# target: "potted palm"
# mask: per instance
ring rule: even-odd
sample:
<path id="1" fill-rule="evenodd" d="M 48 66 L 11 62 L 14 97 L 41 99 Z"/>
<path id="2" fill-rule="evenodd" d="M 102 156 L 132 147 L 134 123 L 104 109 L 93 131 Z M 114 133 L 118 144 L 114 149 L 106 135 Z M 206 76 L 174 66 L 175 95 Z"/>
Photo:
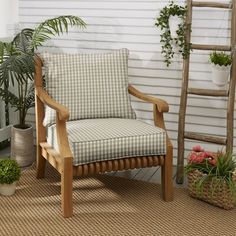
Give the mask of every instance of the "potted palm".
<path id="1" fill-rule="evenodd" d="M 166 65 L 169 66 L 174 55 L 174 51 L 173 46 L 177 46 L 178 51 L 182 56 L 183 58 L 187 58 L 189 54 L 190 50 L 190 44 L 187 43 L 186 40 L 185 34 L 186 30 L 189 26 L 187 25 L 185 20 L 186 18 L 187 11 L 187 7 L 178 5 L 172 1 L 169 5 L 164 7 L 160 12 L 160 16 L 156 18 L 156 22 L 155 25 L 161 29 L 162 33 L 160 34 L 161 40 L 160 40 L 163 45 L 162 48 L 162 53 L 164 56 Z"/>
<path id="2" fill-rule="evenodd" d="M 77 16 L 72 16 L 61 16 L 51 19 L 45 21 L 40 24 L 34 29 L 27 28 L 23 29 L 16 35 L 12 41 L 8 43 L 4 42 L 0 42 L 0 98 L 18 111 L 19 117 L 19 124 L 13 126 L 11 140 L 11 156 L 22 166 L 26 166 L 32 164 L 33 160 L 33 128 L 25 122 L 26 120 L 27 111 L 34 106 L 34 89 L 33 82 L 35 70 L 35 66 L 36 50 L 45 42 L 54 36 L 58 36 L 65 32 L 68 33 L 68 26 L 76 26 L 85 27 L 85 22 Z M 8 88 L 10 83 L 18 89 L 16 93 L 11 92 Z"/>
<path id="3" fill-rule="evenodd" d="M 220 87 L 223 86 L 225 86 L 228 82 L 232 60 L 231 56 L 223 52 L 217 53 L 218 52 L 214 52 L 210 54 L 210 60 L 212 71 L 212 79 L 213 83 Z"/>
<path id="4" fill-rule="evenodd" d="M 194 197 L 207 202 L 213 205 L 226 209 L 231 209 L 235 207 L 236 201 L 236 161 L 232 158 L 235 156 L 230 153 L 226 153 L 220 152 L 215 153 L 204 151 L 204 149 L 199 146 L 195 146 L 188 157 L 188 163 L 185 168 L 188 178 L 188 188 L 190 196 Z"/>
<path id="5" fill-rule="evenodd" d="M 19 180 L 21 171 L 19 166 L 15 160 L 7 159 L 2 159 L 4 160 L 0 160 L 0 194 L 7 196 L 13 195 L 15 193 L 16 185 L 17 181 Z"/>

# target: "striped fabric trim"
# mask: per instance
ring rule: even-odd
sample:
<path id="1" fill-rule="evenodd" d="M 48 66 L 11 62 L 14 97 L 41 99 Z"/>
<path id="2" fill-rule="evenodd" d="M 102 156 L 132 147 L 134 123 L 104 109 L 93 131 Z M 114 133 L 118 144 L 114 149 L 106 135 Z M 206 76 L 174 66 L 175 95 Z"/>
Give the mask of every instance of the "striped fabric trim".
<path id="1" fill-rule="evenodd" d="M 43 53 L 42 58 L 44 63 L 45 71 L 46 89 L 50 96 L 60 103 L 68 107 L 70 114 L 70 120 L 102 118 L 124 118 L 133 119 L 135 118 L 135 114 L 132 109 L 130 99 L 128 92 L 128 57 L 129 53 L 127 49 L 121 49 L 111 53 L 99 54 L 57 54 Z M 46 107 L 44 123 L 45 126 L 55 123 L 55 119 L 56 115 L 55 111 L 48 107 Z"/>
<path id="2" fill-rule="evenodd" d="M 130 157 L 142 156 L 159 155 L 166 155 L 166 132 L 159 128 L 138 120 L 113 118 L 111 119 L 91 119 L 67 122 L 67 127 L 69 142 L 74 157 L 73 164 L 75 165 L 79 165 L 98 161 L 102 161 Z M 53 125 L 48 128 L 48 134 L 47 141 L 56 149 L 58 149 L 56 131 L 56 126 Z"/>

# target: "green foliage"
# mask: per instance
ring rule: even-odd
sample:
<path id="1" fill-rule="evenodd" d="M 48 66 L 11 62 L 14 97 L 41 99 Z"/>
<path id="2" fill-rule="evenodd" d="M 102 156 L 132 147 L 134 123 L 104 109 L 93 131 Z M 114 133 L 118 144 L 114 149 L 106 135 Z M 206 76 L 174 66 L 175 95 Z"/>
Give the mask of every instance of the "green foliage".
<path id="1" fill-rule="evenodd" d="M 210 60 L 213 64 L 221 66 L 226 66 L 231 65 L 232 61 L 232 60 L 231 56 L 223 52 L 217 53 L 216 51 L 210 54 Z"/>
<path id="2" fill-rule="evenodd" d="M 232 154 L 228 152 L 227 153 L 219 152 L 215 156 L 216 162 L 214 165 L 210 163 L 209 159 L 207 158 L 202 161 L 203 162 L 197 163 L 193 162 L 189 162 L 185 168 L 185 173 L 187 174 L 193 172 L 194 170 L 198 170 L 205 175 L 200 176 L 195 183 L 195 186 L 199 195 L 201 195 L 203 190 L 204 184 L 208 183 L 210 182 L 212 187 L 211 192 L 212 196 L 216 190 L 225 183 L 229 188 L 236 203 L 236 166 L 235 155 Z"/>
<path id="3" fill-rule="evenodd" d="M 65 32 L 68 33 L 69 26 L 78 26 L 82 28 L 86 26 L 85 22 L 78 17 L 69 15 L 67 16 L 61 16 L 47 20 L 38 25 L 35 29 L 26 28 L 21 30 L 10 43 L 0 42 L 0 96 L 6 103 L 11 105 L 17 111 L 19 111 L 19 126 L 23 128 L 26 127 L 25 123 L 25 119 L 28 109 L 34 106 L 34 91 L 33 82 L 35 70 L 35 59 L 37 56 L 35 51 L 45 42 L 55 36 L 59 36 Z M 17 94 L 12 93 L 8 88 L 11 82 L 13 85 L 17 84 Z"/>
<path id="4" fill-rule="evenodd" d="M 156 18 L 156 22 L 155 25 L 160 28 L 162 32 L 160 36 L 161 36 L 161 40 L 159 41 L 163 44 L 162 47 L 162 53 L 164 56 L 166 65 L 169 66 L 174 55 L 173 47 L 173 43 L 174 43 L 178 46 L 178 50 L 181 55 L 185 59 L 188 57 L 190 50 L 191 45 L 186 42 L 186 40 L 185 33 L 189 26 L 185 23 L 186 16 L 187 12 L 187 8 L 186 6 L 184 7 L 177 5 L 172 1 L 169 5 L 164 7 L 160 12 L 160 16 Z M 176 32 L 177 32 L 177 36 L 176 38 L 172 38 L 169 26 L 169 20 L 170 16 L 177 16 L 181 19 L 181 23 L 180 23 Z"/>
<path id="5" fill-rule="evenodd" d="M 0 160 L 0 184 L 11 184 L 16 181 L 18 181 L 20 177 L 21 170 L 19 166 L 15 160 L 7 159 L 2 159 L 4 160 Z"/>

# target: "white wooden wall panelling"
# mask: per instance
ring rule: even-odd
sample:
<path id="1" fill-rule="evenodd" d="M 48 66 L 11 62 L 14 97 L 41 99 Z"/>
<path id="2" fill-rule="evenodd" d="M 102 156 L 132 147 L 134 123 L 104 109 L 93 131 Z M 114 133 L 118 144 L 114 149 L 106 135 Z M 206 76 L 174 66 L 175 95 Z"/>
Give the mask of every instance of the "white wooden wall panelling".
<path id="1" fill-rule="evenodd" d="M 65 35 L 49 42 L 43 49 L 54 52 L 60 51 L 69 53 L 84 52 L 104 52 L 125 47 L 130 50 L 129 71 L 130 82 L 136 87 L 145 93 L 157 96 L 168 101 L 170 105 L 170 113 L 165 115 L 169 132 L 175 147 L 174 154 L 176 155 L 179 100 L 181 84 L 182 64 L 182 60 L 180 56 L 176 55 L 171 66 L 167 68 L 164 63 L 161 53 L 160 32 L 154 25 L 160 9 L 168 3 L 168 1 L 152 0 L 140 1 L 142 0 L 83 0 L 79 1 L 71 0 L 67 1 L 63 0 L 37 0 L 33 1 L 25 0 L 20 0 L 20 6 L 19 10 L 20 18 L 20 22 L 23 27 L 31 27 L 46 19 L 59 15 L 71 14 L 80 16 L 87 22 L 87 29 L 82 31 L 77 29 L 71 29 L 69 35 Z M 208 98 L 191 96 L 188 101 L 189 106 L 187 110 L 186 125 L 186 129 L 195 131 L 223 136 L 225 135 L 226 115 L 226 103 L 225 99 L 219 98 Z M 229 43 L 230 30 L 230 14 L 228 10 L 212 9 L 199 9 L 195 10 L 193 14 L 192 39 L 193 43 L 210 44 L 225 44 Z M 209 87 L 217 89 L 211 81 L 211 70 L 208 61 L 209 51 L 193 51 L 191 55 L 190 78 L 190 86 L 195 87 L 204 88 Z M 152 106 L 132 98 L 132 103 L 137 113 L 139 119 L 152 123 Z M 149 180 L 156 170 L 144 171 L 147 173 L 135 171 L 129 174 L 134 177 Z M 197 141 L 186 141 L 186 154 Z M 217 150 L 220 146 L 209 144 L 203 144 L 207 149 Z M 27 117 L 30 122 L 34 122 L 34 113 L 32 110 Z M 223 0 L 220 2 L 228 2 L 228 0 Z M 181 0 L 178 3 L 182 3 L 185 1 Z"/>

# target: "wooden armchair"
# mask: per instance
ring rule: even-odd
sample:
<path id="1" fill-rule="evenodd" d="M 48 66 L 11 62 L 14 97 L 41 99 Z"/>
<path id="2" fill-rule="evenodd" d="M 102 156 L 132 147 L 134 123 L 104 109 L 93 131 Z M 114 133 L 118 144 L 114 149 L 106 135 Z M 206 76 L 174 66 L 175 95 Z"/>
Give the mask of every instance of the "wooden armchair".
<path id="1" fill-rule="evenodd" d="M 102 160 L 84 164 L 74 165 L 73 162 L 73 156 L 68 138 L 67 121 L 69 117 L 69 110 L 64 106 L 58 103 L 50 97 L 43 87 L 42 72 L 42 61 L 37 58 L 35 80 L 36 102 L 36 118 L 37 140 L 37 178 L 43 178 L 44 176 L 46 159 L 61 175 L 61 198 L 63 217 L 71 217 L 73 213 L 72 193 L 73 187 L 73 176 L 77 176 L 77 177 L 107 172 L 157 166 L 161 166 L 162 190 L 163 199 L 166 201 L 173 201 L 172 171 L 172 164 L 173 148 L 170 140 L 166 134 L 166 151 L 165 155 L 134 156 L 114 159 L 110 160 Z M 155 125 L 161 129 L 165 129 L 163 116 L 163 112 L 168 112 L 168 105 L 165 101 L 143 94 L 130 85 L 128 85 L 128 93 L 142 100 L 153 104 L 153 113 Z M 45 104 L 56 111 L 56 124 L 55 126 L 57 135 L 58 151 L 52 145 L 47 142 L 46 128 L 43 124 Z"/>

